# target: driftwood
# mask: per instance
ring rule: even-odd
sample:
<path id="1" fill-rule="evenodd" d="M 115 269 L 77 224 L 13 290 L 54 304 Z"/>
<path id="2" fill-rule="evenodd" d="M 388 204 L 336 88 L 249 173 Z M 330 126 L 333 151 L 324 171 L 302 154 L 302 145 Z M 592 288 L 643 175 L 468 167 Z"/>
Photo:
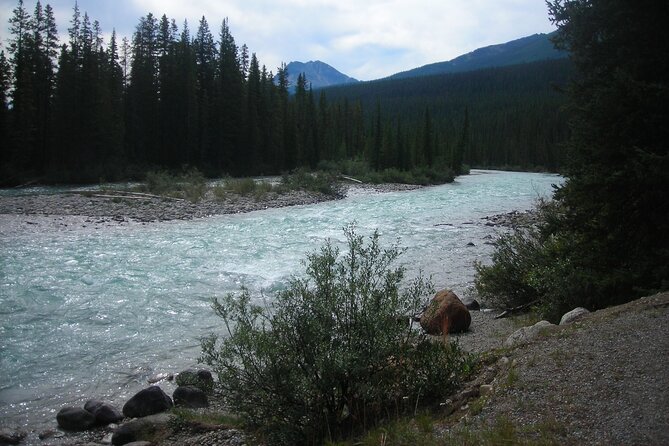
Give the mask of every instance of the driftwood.
<path id="1" fill-rule="evenodd" d="M 495 319 L 499 319 L 507 317 L 524 311 L 528 309 L 532 306 L 536 304 L 539 300 L 534 300 L 534 301 L 511 308 L 505 310 L 501 313 L 495 317 Z"/>
<path id="2" fill-rule="evenodd" d="M 117 198 L 126 199 L 137 200 L 141 200 L 145 199 L 145 197 L 141 197 L 125 195 L 115 194 L 92 194 L 91 197 L 100 198 L 108 198 L 112 199 Z"/>
<path id="3" fill-rule="evenodd" d="M 364 182 L 355 178 L 347 176 L 341 175 L 340 177 L 346 180 L 361 184 L 365 183 Z"/>
<path id="4" fill-rule="evenodd" d="M 90 191 L 74 192 L 73 193 L 99 198 L 117 198 L 137 200 L 149 198 L 152 199 L 168 200 L 177 201 L 185 201 L 184 199 L 166 196 L 145 193 L 125 191 L 118 191 L 108 190 L 101 193 L 95 193 Z"/>

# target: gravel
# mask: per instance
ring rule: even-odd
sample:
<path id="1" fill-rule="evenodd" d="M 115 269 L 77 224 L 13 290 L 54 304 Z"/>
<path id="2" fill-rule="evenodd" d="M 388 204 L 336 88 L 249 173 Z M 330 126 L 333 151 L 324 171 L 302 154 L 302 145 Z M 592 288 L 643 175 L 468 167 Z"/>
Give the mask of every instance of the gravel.
<path id="1" fill-rule="evenodd" d="M 512 367 L 499 367 L 497 376 L 492 383 L 493 389 L 479 413 L 461 413 L 459 423 L 446 431 L 466 430 L 472 432 L 489 429 L 500 419 L 507 419 L 530 445 L 548 437 L 558 444 L 631 445 L 669 445 L 669 373 L 667 369 L 669 354 L 669 292 L 635 300 L 625 305 L 597 311 L 570 325 L 555 327 L 536 341 L 506 352 Z"/>

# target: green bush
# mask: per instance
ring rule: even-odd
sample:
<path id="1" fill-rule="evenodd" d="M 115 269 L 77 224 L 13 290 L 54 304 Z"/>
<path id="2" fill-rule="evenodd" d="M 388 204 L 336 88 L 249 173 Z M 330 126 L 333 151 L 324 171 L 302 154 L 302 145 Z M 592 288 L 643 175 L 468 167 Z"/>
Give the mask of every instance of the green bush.
<path id="1" fill-rule="evenodd" d="M 339 197 L 343 196 L 343 193 L 338 182 L 335 174 L 324 172 L 309 172 L 303 169 L 297 169 L 291 173 L 283 175 L 281 183 L 278 191 L 303 190 L 317 192 L 332 196 Z"/>
<path id="2" fill-rule="evenodd" d="M 532 303 L 542 317 L 557 322 L 564 313 L 578 306 L 582 306 L 592 310 L 619 303 L 611 298 L 615 289 L 624 286 L 625 278 L 624 271 L 603 271 L 594 266 L 591 257 L 594 253 L 587 248 L 588 244 L 565 224 L 566 209 L 558 200 L 538 203 L 538 222 L 535 226 L 514 228 L 510 233 L 502 235 L 497 241 L 490 266 L 476 263 L 475 287 L 480 296 L 493 305 L 506 308 Z"/>
<path id="3" fill-rule="evenodd" d="M 151 171 L 146 173 L 144 190 L 157 195 L 188 199 L 193 202 L 197 202 L 203 198 L 207 190 L 206 178 L 201 172 L 194 168 L 193 169 L 185 170 L 179 174 L 175 174 L 165 171 Z"/>
<path id="4" fill-rule="evenodd" d="M 396 246 L 381 248 L 377 232 L 367 242 L 350 227 L 345 230 L 348 248 L 344 256 L 329 242 L 307 257 L 305 278 L 293 278 L 287 289 L 278 292 L 272 304 L 252 299 L 248 290 L 214 301 L 214 310 L 223 319 L 227 334 L 220 342 L 214 334 L 202 341 L 202 359 L 219 375 L 218 384 L 230 409 L 242 416 L 272 444 L 320 444 L 325 438 L 338 439 L 372 426 L 379 420 L 414 412 L 417 407 L 441 401 L 471 368 L 470 359 L 454 344 L 431 341 L 408 324 L 408 316 L 418 312 L 426 295 L 434 292 L 431 283 L 420 275 L 401 289 L 406 270 L 392 266 L 402 251 Z"/>

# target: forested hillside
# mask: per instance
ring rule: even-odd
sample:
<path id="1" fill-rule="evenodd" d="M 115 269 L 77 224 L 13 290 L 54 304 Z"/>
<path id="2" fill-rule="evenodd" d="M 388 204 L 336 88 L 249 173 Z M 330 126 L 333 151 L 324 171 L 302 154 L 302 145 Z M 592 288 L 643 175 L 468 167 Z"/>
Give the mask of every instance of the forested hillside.
<path id="1" fill-rule="evenodd" d="M 324 91 L 332 102 L 347 100 L 360 103 L 364 110 L 379 108 L 383 116 L 390 117 L 410 129 L 421 128 L 421 122 L 438 129 L 436 143 L 441 153 L 450 153 L 462 146 L 465 163 L 474 166 L 485 166 L 558 169 L 561 159 L 561 145 L 567 138 L 567 117 L 562 108 L 565 100 L 562 90 L 572 74 L 571 62 L 566 58 L 469 72 L 400 79 L 389 79 L 329 88 Z M 431 124 L 425 121 L 429 117 Z"/>
<path id="2" fill-rule="evenodd" d="M 553 59 L 568 58 L 568 52 L 556 49 L 551 41 L 557 33 L 550 34 L 536 34 L 504 43 L 481 48 L 448 61 L 434 63 L 395 74 L 389 77 L 393 79 L 472 71 L 485 68 L 507 66 Z"/>
<path id="3" fill-rule="evenodd" d="M 244 44 L 238 47 L 225 19 L 215 36 L 204 16 L 193 34 L 186 22 L 180 26 L 172 19 L 149 14 L 141 18 L 131 39 L 118 39 L 115 33 L 104 43 L 99 23 L 75 7 L 66 39 L 59 39 L 52 8 L 37 1 L 31 14 L 20 0 L 10 19 L 10 38 L 0 56 L 0 185 L 15 185 L 30 182 L 84 182 L 141 177 L 147 170 L 159 168 L 178 170 L 190 165 L 210 175 L 242 175 L 275 174 L 301 167 L 312 168 L 354 160 L 373 170 L 424 170 L 460 173 L 462 164 L 556 168 L 559 164 L 557 144 L 565 138 L 564 118 L 560 111 L 561 98 L 551 84 L 562 84 L 568 75 L 568 63 L 560 61 L 429 78 L 357 84 L 352 88 L 313 92 L 305 76 L 299 76 L 294 95 L 289 95 L 286 65 L 279 67 L 275 77 Z"/>

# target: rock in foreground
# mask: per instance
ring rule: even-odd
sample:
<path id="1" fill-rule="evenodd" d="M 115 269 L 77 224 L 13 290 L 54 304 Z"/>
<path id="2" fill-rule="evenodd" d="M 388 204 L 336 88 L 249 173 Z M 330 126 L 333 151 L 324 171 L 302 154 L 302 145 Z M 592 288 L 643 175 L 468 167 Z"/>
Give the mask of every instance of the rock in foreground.
<path id="1" fill-rule="evenodd" d="M 434 297 L 420 318 L 420 325 L 428 334 L 437 335 L 462 332 L 467 330 L 471 323 L 471 316 L 467 308 L 452 290 L 440 290 Z"/>
<path id="2" fill-rule="evenodd" d="M 168 429 L 173 416 L 161 413 L 130 421 L 118 427 L 114 432 L 111 440 L 113 445 L 123 445 L 138 441 L 143 441 L 152 439 L 155 434 L 162 430 Z"/>
<path id="3" fill-rule="evenodd" d="M 208 399 L 206 394 L 200 389 L 194 386 L 180 386 L 173 392 L 173 398 L 175 406 L 190 408 L 201 408 L 208 407 Z"/>
<path id="4" fill-rule="evenodd" d="M 61 409 L 57 415 L 57 422 L 60 427 L 66 430 L 75 431 L 81 431 L 89 429 L 95 425 L 95 416 L 90 412 L 84 409 L 84 408 L 68 406 Z"/>
<path id="5" fill-rule="evenodd" d="M 166 411 L 173 407 L 173 403 L 170 397 L 158 386 L 150 386 L 134 395 L 131 399 L 127 401 L 123 408 L 123 415 L 130 418 L 135 418 L 144 417 Z"/>
<path id="6" fill-rule="evenodd" d="M 586 315 L 590 313 L 590 311 L 582 307 L 578 307 L 564 314 L 561 319 L 559 325 L 566 325 L 576 321 L 580 319 Z"/>
<path id="7" fill-rule="evenodd" d="M 176 382 L 178 386 L 194 386 L 207 393 L 213 389 L 214 382 L 212 374 L 209 370 L 201 369 L 188 369 L 179 373 L 176 378 Z"/>
<path id="8" fill-rule="evenodd" d="M 521 328 L 510 335 L 504 343 L 504 347 L 511 347 L 527 343 L 537 338 L 543 331 L 556 326 L 545 320 L 542 320 L 531 326 Z"/>
<path id="9" fill-rule="evenodd" d="M 94 415 L 97 424 L 102 425 L 106 425 L 119 422 L 124 418 L 123 414 L 116 408 L 99 400 L 92 399 L 86 402 L 84 409 L 90 412 Z"/>

